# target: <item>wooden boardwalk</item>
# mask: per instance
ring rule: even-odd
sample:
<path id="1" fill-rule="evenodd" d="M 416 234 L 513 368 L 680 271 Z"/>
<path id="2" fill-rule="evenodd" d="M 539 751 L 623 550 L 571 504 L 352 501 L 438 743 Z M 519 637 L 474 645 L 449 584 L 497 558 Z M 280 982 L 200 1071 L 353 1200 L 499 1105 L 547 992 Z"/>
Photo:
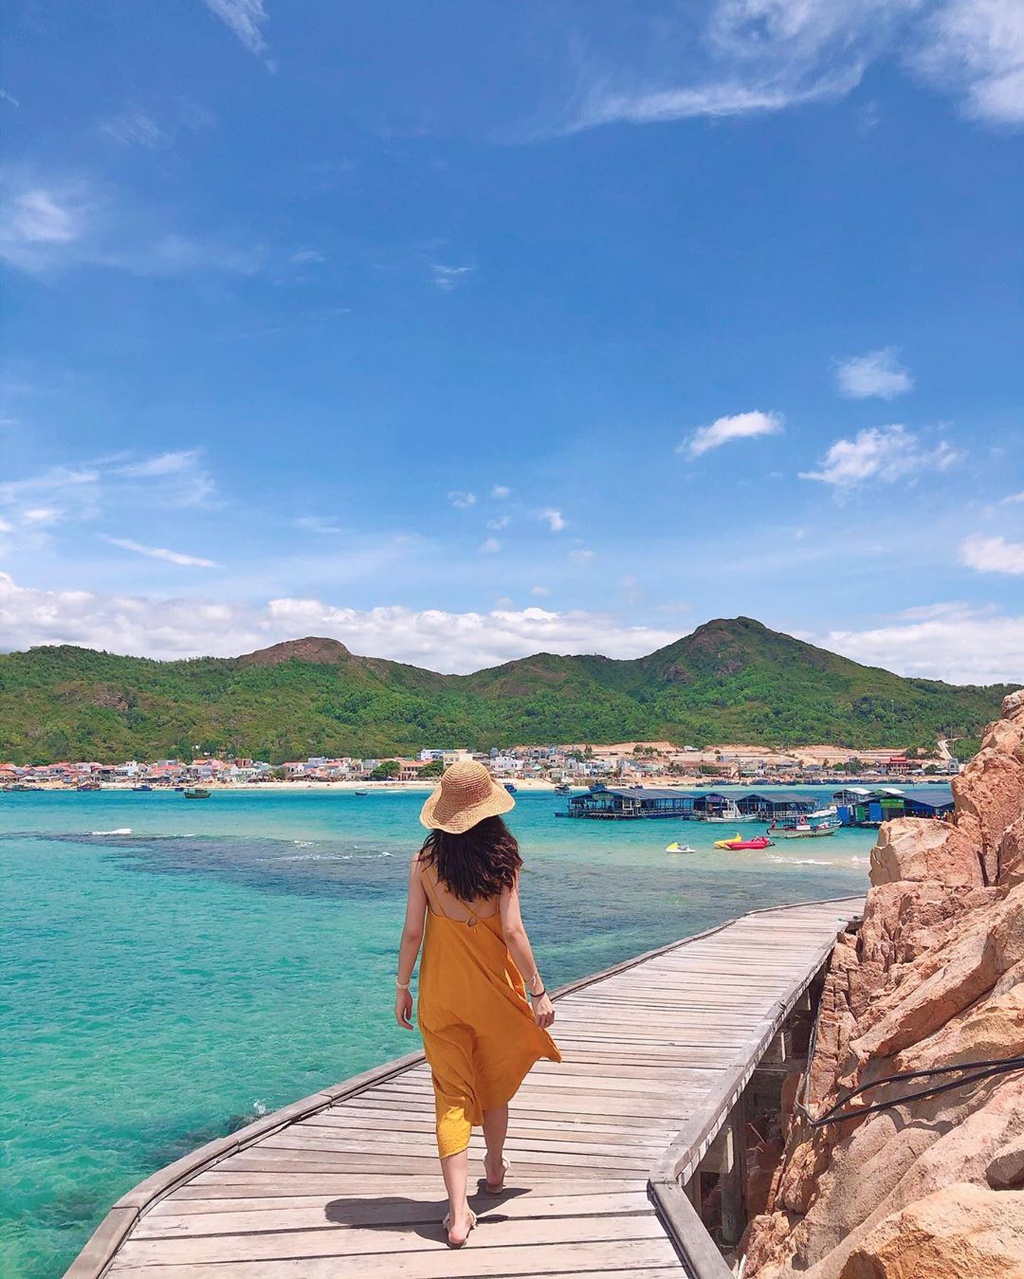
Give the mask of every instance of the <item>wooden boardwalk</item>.
<path id="1" fill-rule="evenodd" d="M 445 1248 L 440 1220 L 447 1208 L 435 1152 L 431 1079 L 421 1056 L 413 1055 L 296 1103 L 160 1171 L 118 1202 L 67 1274 L 73 1279 L 358 1279 L 363 1276 L 444 1279 L 448 1276 L 617 1275 L 638 1279 L 690 1274 L 648 1197 L 648 1175 L 674 1150 L 674 1168 L 699 1159 L 725 1120 L 723 1083 L 754 1065 L 831 951 L 836 935 L 860 909 L 861 898 L 760 911 L 577 983 L 557 995 L 555 1034 L 565 1061 L 537 1065 L 515 1099 L 507 1154 L 512 1167 L 502 1196 L 473 1195 L 480 1222 L 465 1250 Z M 473 1134 L 470 1181 L 482 1176 L 482 1139 Z"/>

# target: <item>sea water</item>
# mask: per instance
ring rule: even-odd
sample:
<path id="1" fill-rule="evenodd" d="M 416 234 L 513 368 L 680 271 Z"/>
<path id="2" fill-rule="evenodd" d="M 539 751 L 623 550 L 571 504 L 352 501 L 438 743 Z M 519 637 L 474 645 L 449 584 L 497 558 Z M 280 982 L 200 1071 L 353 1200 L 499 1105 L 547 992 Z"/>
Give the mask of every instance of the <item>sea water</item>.
<path id="1" fill-rule="evenodd" d="M 4 1197 L 0 1210 L 0 1274 L 6 1279 L 52 1279 L 63 1271 L 114 1200 L 151 1171 L 266 1112 L 418 1046 L 419 1038 L 399 1028 L 393 1018 L 394 979 L 410 854 L 419 846 L 421 793 L 370 792 L 220 791 L 202 802 L 163 792 L 0 793 L 0 861 L 4 981 L 1 1005 Z M 553 987 L 758 907 L 862 893 L 873 832 L 845 830 L 826 840 L 785 841 L 763 852 L 727 853 L 712 848 L 733 829 L 675 820 L 612 822 L 557 820 L 558 796 L 521 793 L 509 820 L 527 861 L 522 883 L 524 916 L 546 985 Z M 677 839 L 698 849 L 695 855 L 668 855 L 665 845 Z"/>

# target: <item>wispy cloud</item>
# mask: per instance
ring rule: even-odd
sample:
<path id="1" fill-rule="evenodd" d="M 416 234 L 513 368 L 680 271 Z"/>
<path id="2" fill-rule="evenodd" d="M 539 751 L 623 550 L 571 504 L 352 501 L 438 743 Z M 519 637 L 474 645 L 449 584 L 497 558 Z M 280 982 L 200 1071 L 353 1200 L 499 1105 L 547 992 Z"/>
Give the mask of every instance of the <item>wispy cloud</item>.
<path id="1" fill-rule="evenodd" d="M 331 517 L 307 516 L 298 518 L 294 522 L 294 526 L 302 530 L 320 535 L 331 536 L 341 534 L 344 530 Z"/>
<path id="2" fill-rule="evenodd" d="M 491 497 L 498 500 L 507 499 L 511 494 L 511 488 L 504 485 L 495 484 L 491 490 Z"/>
<path id="3" fill-rule="evenodd" d="M 588 563 L 596 557 L 596 552 L 590 548 L 583 547 L 574 549 L 569 552 L 569 556 L 570 560 L 577 564 L 582 565 Z"/>
<path id="4" fill-rule="evenodd" d="M 799 105 L 842 98 L 856 89 L 870 65 L 888 57 L 961 101 L 965 115 L 992 124 L 1024 124 L 1024 15 L 1018 0 L 713 0 L 709 7 L 677 5 L 673 14 L 647 26 L 647 39 L 627 41 L 610 53 L 574 42 L 578 86 L 571 109 L 555 130 L 566 133 L 617 122 L 643 124 L 699 117 L 721 117 L 781 111 Z"/>
<path id="5" fill-rule="evenodd" d="M 44 176 L 27 170 L 7 170 L 0 173 L 0 258 L 17 269 L 44 277 L 77 267 L 92 266 L 127 271 L 140 277 L 165 278 L 205 272 L 251 275 L 263 265 L 265 254 L 261 247 L 232 244 L 215 237 L 198 237 L 167 229 L 161 214 L 132 207 L 109 189 L 83 177 Z"/>
<path id="6" fill-rule="evenodd" d="M 781 433 L 783 429 L 783 419 L 781 414 L 770 412 L 753 411 L 730 416 L 721 417 L 709 425 L 698 429 L 677 447 L 676 452 L 696 457 L 732 441 L 762 437 Z"/>
<path id="7" fill-rule="evenodd" d="M 926 19 L 919 47 L 911 57 L 911 63 L 938 87 L 961 97 L 964 115 L 989 123 L 1010 126 L 1024 124 L 1024 10 L 1018 0 L 947 0 L 935 8 Z"/>
<path id="8" fill-rule="evenodd" d="M 493 537 L 489 537 L 480 545 L 479 550 L 481 554 L 496 554 L 502 550 L 502 544 L 500 540 Z"/>
<path id="9" fill-rule="evenodd" d="M 679 6 L 676 17 L 663 20 L 656 29 L 657 44 L 634 53 L 633 68 L 589 51 L 582 56 L 584 87 L 565 132 L 619 121 L 638 124 L 706 116 L 729 116 L 782 110 L 796 105 L 842 97 L 858 85 L 869 62 L 886 47 L 904 19 L 918 7 L 918 0 L 723 0 L 716 0 L 705 20 L 699 21 L 696 8 Z"/>
<path id="10" fill-rule="evenodd" d="M 1002 536 L 987 537 L 979 534 L 966 538 L 960 545 L 960 560 L 965 565 L 982 573 L 1024 574 L 1024 543 L 1009 542 Z"/>
<path id="11" fill-rule="evenodd" d="M 853 357 L 839 363 L 836 371 L 840 393 L 849 398 L 878 398 L 890 400 L 911 390 L 914 384 L 913 379 L 908 370 L 899 363 L 897 348 L 885 347 L 859 357 Z"/>
<path id="12" fill-rule="evenodd" d="M 125 146 L 136 146 L 148 149 L 156 149 L 169 144 L 170 138 L 147 112 L 137 107 L 131 107 L 100 122 L 100 129 L 111 137 Z"/>
<path id="13" fill-rule="evenodd" d="M 165 548 L 147 546 L 130 539 L 118 538 L 101 534 L 101 539 L 110 544 L 131 552 L 184 567 L 213 568 L 218 566 L 215 561 L 186 554 Z"/>
<path id="14" fill-rule="evenodd" d="M 530 594 L 535 597 L 542 597 L 549 596 L 551 593 L 550 589 L 544 586 L 538 585 L 531 588 Z"/>
<path id="15" fill-rule="evenodd" d="M 547 523 L 551 532 L 559 532 L 565 529 L 568 525 L 568 523 L 559 510 L 554 508 L 548 508 L 540 512 L 539 518 Z"/>
<path id="16" fill-rule="evenodd" d="M 501 517 L 492 519 L 487 521 L 487 528 L 492 531 L 501 531 L 509 527 L 512 522 L 511 517 L 506 515 Z"/>
<path id="17" fill-rule="evenodd" d="M 870 479 L 888 483 L 924 471 L 946 470 L 961 457 L 944 441 L 931 448 L 923 446 L 918 437 L 899 423 L 883 427 L 864 429 L 853 440 L 839 439 L 829 449 L 818 471 L 800 472 L 800 478 L 822 482 L 840 489 L 849 489 Z"/>
<path id="18" fill-rule="evenodd" d="M 467 509 L 476 504 L 477 499 L 474 493 L 465 491 L 450 491 L 447 496 L 450 504 L 457 509 Z"/>
<path id="19" fill-rule="evenodd" d="M 475 268 L 468 266 L 452 266 L 439 263 L 430 265 L 431 278 L 434 285 L 439 289 L 446 292 L 450 292 L 466 281 Z"/>
<path id="20" fill-rule="evenodd" d="M 263 0 L 203 0 L 208 9 L 226 24 L 239 40 L 253 55 L 260 56 L 267 51 L 267 43 L 262 31 L 269 20 L 269 15 L 264 7 Z"/>

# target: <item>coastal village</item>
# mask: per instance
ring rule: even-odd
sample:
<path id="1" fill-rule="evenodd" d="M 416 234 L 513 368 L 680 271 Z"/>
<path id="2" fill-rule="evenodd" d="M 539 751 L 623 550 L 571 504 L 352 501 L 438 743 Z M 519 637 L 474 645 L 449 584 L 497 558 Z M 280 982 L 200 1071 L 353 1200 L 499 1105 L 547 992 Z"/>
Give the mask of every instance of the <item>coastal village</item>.
<path id="1" fill-rule="evenodd" d="M 147 787 L 224 786 L 276 783 L 300 785 L 433 782 L 448 765 L 470 759 L 484 762 L 497 779 L 528 787 L 585 786 L 603 782 L 629 786 L 648 784 L 690 786 L 740 784 L 800 785 L 839 782 L 883 782 L 892 778 L 922 780 L 959 773 L 960 763 L 949 755 L 919 758 L 893 749 L 849 751 L 833 746 L 809 746 L 789 754 L 774 753 L 763 747 L 725 745 L 704 750 L 661 742 L 631 742 L 608 745 L 521 746 L 479 753 L 457 748 L 423 748 L 415 757 L 359 758 L 314 756 L 277 765 L 244 757 L 223 759 L 203 754 L 188 760 L 164 758 L 151 762 L 130 760 L 117 763 L 89 761 L 23 765 L 0 761 L 0 788 L 90 789 Z"/>

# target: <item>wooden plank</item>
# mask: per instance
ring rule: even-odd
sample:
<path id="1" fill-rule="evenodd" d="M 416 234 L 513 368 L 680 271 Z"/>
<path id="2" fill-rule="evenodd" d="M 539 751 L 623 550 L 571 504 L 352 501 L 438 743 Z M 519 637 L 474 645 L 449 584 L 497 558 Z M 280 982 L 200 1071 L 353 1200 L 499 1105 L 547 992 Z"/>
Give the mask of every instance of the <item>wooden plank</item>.
<path id="1" fill-rule="evenodd" d="M 626 1257 L 638 1269 L 645 1267 L 666 1267 L 680 1273 L 675 1250 L 666 1238 L 618 1241 L 612 1245 L 604 1241 L 547 1245 L 540 1259 L 535 1246 L 479 1247 L 475 1238 L 469 1247 L 455 1253 L 435 1243 L 432 1250 L 406 1256 L 400 1270 L 393 1265 L 382 1265 L 381 1254 L 346 1259 L 344 1279 L 381 1279 L 382 1274 L 410 1279 L 450 1279 L 454 1276 L 509 1279 L 515 1276 L 537 1276 L 539 1259 L 546 1275 L 593 1273 L 615 1276 L 623 1272 Z M 216 1279 L 339 1279 L 337 1259 L 328 1257 L 250 1262 L 225 1262 L 217 1266 Z M 161 1279 L 212 1279 L 209 1266 L 191 1263 L 161 1268 Z M 118 1257 L 109 1272 L 125 1279 L 153 1279 L 153 1270 L 146 1266 L 127 1265 Z"/>
<path id="2" fill-rule="evenodd" d="M 349 1259 L 386 1256 L 398 1258 L 405 1254 L 434 1250 L 445 1241 L 439 1217 L 418 1226 L 406 1223 L 382 1224 L 380 1228 L 336 1225 L 331 1229 L 297 1230 L 229 1235 L 197 1235 L 155 1239 L 132 1238 L 123 1245 L 119 1257 L 125 1265 L 218 1265 L 231 1262 L 324 1258 L 345 1259 L 346 1267 Z M 544 1218 L 511 1220 L 503 1216 L 480 1215 L 473 1243 L 474 1251 L 507 1248 L 532 1248 L 577 1241 L 617 1243 L 665 1238 L 660 1224 L 649 1204 L 642 1213 L 573 1218 Z"/>
<path id="3" fill-rule="evenodd" d="M 225 1235 L 282 1231 L 399 1224 L 434 1223 L 447 1211 L 443 1189 L 436 1198 L 419 1200 L 391 1197 L 355 1199 L 306 1198 L 290 1203 L 269 1199 L 259 1200 L 260 1208 L 219 1207 L 224 1201 L 215 1201 L 218 1210 L 199 1211 L 193 1202 L 184 1213 L 166 1200 L 143 1218 L 133 1232 L 133 1240 L 208 1234 Z M 654 1212 L 643 1187 L 629 1193 L 589 1194 L 584 1205 L 578 1197 L 556 1196 L 508 1195 L 483 1201 L 485 1215 L 498 1215 L 507 1220 L 554 1218 L 642 1215 Z"/>

